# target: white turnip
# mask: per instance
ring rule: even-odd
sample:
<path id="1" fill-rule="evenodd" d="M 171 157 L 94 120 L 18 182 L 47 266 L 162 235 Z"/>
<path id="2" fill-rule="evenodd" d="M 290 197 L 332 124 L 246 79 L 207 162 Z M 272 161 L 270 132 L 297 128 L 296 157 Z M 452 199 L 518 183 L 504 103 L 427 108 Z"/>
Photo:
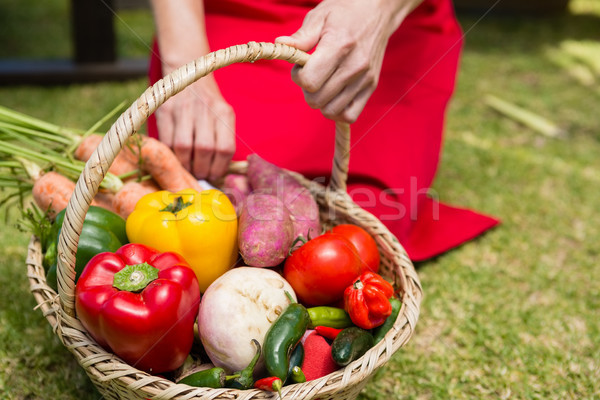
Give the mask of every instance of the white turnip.
<path id="1" fill-rule="evenodd" d="M 242 266 L 228 271 L 212 283 L 202 297 L 198 317 L 198 327 L 200 338 L 207 354 L 214 365 L 224 368 L 229 373 L 240 370 L 247 366 L 257 351 L 251 340 L 255 339 L 262 345 L 266 333 L 271 325 L 290 303 L 286 290 L 295 301 L 296 296 L 291 286 L 281 275 L 270 269 Z M 255 370 L 264 372 L 264 362 L 262 356 Z"/>

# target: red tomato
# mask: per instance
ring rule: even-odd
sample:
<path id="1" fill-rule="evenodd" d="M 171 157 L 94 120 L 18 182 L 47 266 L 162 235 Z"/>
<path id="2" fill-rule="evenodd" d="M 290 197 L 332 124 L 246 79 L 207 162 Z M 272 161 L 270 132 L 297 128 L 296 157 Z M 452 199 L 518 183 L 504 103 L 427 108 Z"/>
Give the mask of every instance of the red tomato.
<path id="1" fill-rule="evenodd" d="M 324 305 L 333 303 L 343 298 L 344 291 L 360 274 L 362 270 L 362 263 L 352 243 L 341 235 L 330 233 L 326 233 L 310 240 L 294 251 L 285 261 L 283 271 L 283 276 L 290 284 L 294 290 L 300 302 L 308 306 Z"/>
<path id="2" fill-rule="evenodd" d="M 342 235 L 353 243 L 360 257 L 366 265 L 367 268 L 373 272 L 378 273 L 380 264 L 380 255 L 374 238 L 365 230 L 357 225 L 349 224 L 342 224 L 334 227 L 329 231 L 335 233 Z"/>

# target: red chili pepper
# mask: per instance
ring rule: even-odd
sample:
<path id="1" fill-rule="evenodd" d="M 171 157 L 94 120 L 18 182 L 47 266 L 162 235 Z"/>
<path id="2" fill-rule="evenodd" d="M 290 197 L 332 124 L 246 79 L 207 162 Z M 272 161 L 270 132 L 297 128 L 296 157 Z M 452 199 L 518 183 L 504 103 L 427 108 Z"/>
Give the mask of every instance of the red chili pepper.
<path id="1" fill-rule="evenodd" d="M 282 398 L 281 390 L 283 383 L 281 379 L 275 376 L 271 377 L 268 377 L 257 380 L 254 384 L 254 387 L 258 389 L 265 390 L 278 393 L 280 398 Z"/>
<path id="2" fill-rule="evenodd" d="M 175 370 L 183 364 L 191 349 L 194 338 L 194 323 L 197 316 L 200 299 L 199 285 L 194 272 L 180 255 L 168 252 L 162 253 L 145 245 L 131 243 L 123 246 L 114 253 L 106 252 L 95 255 L 86 266 L 76 286 L 76 314 L 86 329 L 99 344 L 122 358 L 131 365 L 142 370 L 156 374 Z"/>
<path id="3" fill-rule="evenodd" d="M 318 334 L 328 339 L 332 340 L 336 339 L 334 338 L 344 329 L 340 329 L 324 326 L 317 326 L 314 328 L 317 333 Z"/>
<path id="4" fill-rule="evenodd" d="M 344 308 L 349 315 L 353 323 L 359 327 L 365 329 L 371 329 L 383 324 L 392 311 L 392 307 L 389 299 L 393 296 L 394 290 L 393 286 L 380 275 L 370 271 L 366 271 L 360 275 L 358 279 L 351 285 L 347 287 L 344 293 Z"/>

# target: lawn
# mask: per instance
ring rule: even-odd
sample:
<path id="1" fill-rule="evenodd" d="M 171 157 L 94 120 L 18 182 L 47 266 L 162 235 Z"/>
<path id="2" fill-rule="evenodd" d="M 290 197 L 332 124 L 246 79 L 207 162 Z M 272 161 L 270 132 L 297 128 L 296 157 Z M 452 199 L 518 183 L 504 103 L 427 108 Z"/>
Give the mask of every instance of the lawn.
<path id="1" fill-rule="evenodd" d="M 497 13 L 461 13 L 459 17 L 467 36 L 457 88 L 448 113 L 445 146 L 434 190 L 442 201 L 473 208 L 501 218 L 502 224 L 487 234 L 437 258 L 417 265 L 425 294 L 415 335 L 370 382 L 359 399 L 600 399 L 600 269 L 597 265 L 600 248 L 600 216 L 598 212 L 600 185 L 600 3 L 595 0 L 573 0 L 568 14 L 559 16 L 532 16 Z M 52 332 L 30 294 L 25 268 L 27 234 L 16 229 L 14 211 L 0 232 L 1 253 L 0 282 L 4 294 L 0 299 L 0 399 L 99 399 L 84 372 Z M 145 78 L 132 81 L 49 87 L 27 86 L 0 87 L 0 104 L 64 126 L 87 128 L 121 101 L 132 101 L 148 86 Z M 0 0 L 3 11 L 0 16 L 0 58 L 33 57 L 55 58 L 68 56 L 67 1 Z M 120 11 L 117 23 L 120 55 L 145 56 L 152 33 L 150 14 L 144 11 Z M 564 130 L 564 136 L 550 137 L 493 110 L 484 100 L 490 93 L 547 118 Z"/>

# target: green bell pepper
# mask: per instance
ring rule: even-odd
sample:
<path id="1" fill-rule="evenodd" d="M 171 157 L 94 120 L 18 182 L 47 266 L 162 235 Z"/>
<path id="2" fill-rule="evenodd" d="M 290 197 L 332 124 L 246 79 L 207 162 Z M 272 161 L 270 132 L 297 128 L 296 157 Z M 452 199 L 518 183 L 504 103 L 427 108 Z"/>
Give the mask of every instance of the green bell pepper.
<path id="1" fill-rule="evenodd" d="M 84 268 L 92 257 L 101 252 L 115 252 L 123 245 L 129 242 L 127 238 L 125 227 L 125 220 L 115 213 L 101 207 L 91 205 L 85 217 L 77 248 L 75 268 L 76 274 L 75 281 L 76 283 Z M 51 237 L 51 241 L 48 245 L 44 259 L 44 264 L 48 266 L 46 281 L 49 286 L 57 291 L 57 246 L 59 237 L 64 219 L 66 209 L 64 209 L 58 213 L 52 228 Z"/>

